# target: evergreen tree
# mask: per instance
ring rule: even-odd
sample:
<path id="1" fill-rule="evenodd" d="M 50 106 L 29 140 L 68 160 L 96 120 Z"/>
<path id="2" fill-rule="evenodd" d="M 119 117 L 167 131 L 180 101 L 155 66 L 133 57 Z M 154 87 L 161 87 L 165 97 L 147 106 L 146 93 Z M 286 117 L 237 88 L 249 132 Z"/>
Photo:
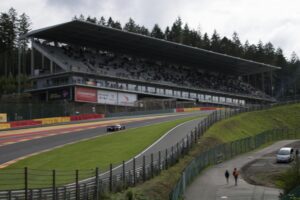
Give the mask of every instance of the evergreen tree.
<path id="1" fill-rule="evenodd" d="M 265 56 L 264 51 L 264 43 L 263 45 L 262 41 L 258 41 L 260 42 L 257 44 L 256 54 L 255 55 L 255 59 L 253 59 L 259 62 L 263 62 L 264 60 L 264 54 Z"/>
<path id="2" fill-rule="evenodd" d="M 173 24 L 169 35 L 169 40 L 174 42 L 181 43 L 182 43 L 182 22 L 180 17 L 178 17 Z"/>
<path id="3" fill-rule="evenodd" d="M 132 18 L 129 18 L 129 21 L 125 24 L 123 29 L 130 32 L 137 32 L 137 26 L 135 22 Z"/>
<path id="4" fill-rule="evenodd" d="M 100 19 L 98 22 L 99 25 L 106 26 L 106 21 L 104 17 L 102 15 Z"/>
<path id="5" fill-rule="evenodd" d="M 150 35 L 149 31 L 146 27 L 137 25 L 136 24 L 135 31 L 133 32 L 138 33 L 144 35 L 150 36 L 148 35 Z"/>
<path id="6" fill-rule="evenodd" d="M 18 33 L 18 37 L 20 37 L 24 35 L 29 32 L 31 23 L 29 17 L 24 13 L 22 14 L 21 14 L 18 20 L 18 29 L 17 27 Z M 28 39 L 26 38 L 21 39 L 23 40 L 19 40 L 18 47 L 19 48 L 21 49 L 21 73 L 26 74 L 26 65 L 27 57 L 26 53 L 28 48 Z M 28 66 L 27 68 L 29 68 Z"/>
<path id="7" fill-rule="evenodd" d="M 234 56 L 241 57 L 243 55 L 243 51 L 242 46 L 238 35 L 235 31 L 232 36 L 232 41 L 233 42 L 229 43 L 229 52 L 226 52 L 229 54 Z"/>
<path id="8" fill-rule="evenodd" d="M 182 43 L 186 45 L 190 45 L 193 46 L 192 43 L 191 32 L 187 23 L 184 25 L 184 27 L 182 33 Z"/>
<path id="9" fill-rule="evenodd" d="M 203 36 L 202 44 L 202 48 L 209 50 L 210 50 L 210 45 L 211 47 L 210 43 L 211 43 L 207 33 L 206 32 Z"/>
<path id="10" fill-rule="evenodd" d="M 112 28 L 114 24 L 114 21 L 110 16 L 107 22 L 107 26 Z"/>
<path id="11" fill-rule="evenodd" d="M 265 44 L 263 50 L 264 48 L 264 58 L 261 59 L 263 59 L 265 63 L 274 64 L 275 58 L 275 49 L 272 43 L 269 42 Z"/>
<path id="12" fill-rule="evenodd" d="M 171 40 L 170 35 L 170 28 L 167 26 L 165 30 L 164 37 L 165 35 L 165 40 L 171 41 L 169 40 Z"/>
<path id="13" fill-rule="evenodd" d="M 114 22 L 111 26 L 113 28 L 122 30 L 122 26 L 120 22 L 118 21 Z"/>
<path id="14" fill-rule="evenodd" d="M 30 21 L 29 17 L 24 13 L 20 15 L 18 22 L 18 28 L 17 26 L 18 33 L 18 37 L 22 36 L 23 35 L 24 35 L 30 31 L 31 22 Z M 27 49 L 28 45 L 28 39 L 23 39 L 23 40 L 19 42 L 19 46 L 24 49 Z"/>
<path id="15" fill-rule="evenodd" d="M 78 16 L 78 20 L 85 21 L 85 18 L 83 14 L 80 14 L 79 18 Z"/>
<path id="16" fill-rule="evenodd" d="M 150 36 L 153 37 L 161 39 L 164 39 L 164 34 L 160 28 L 158 24 L 155 24 L 151 32 Z"/>
<path id="17" fill-rule="evenodd" d="M 214 30 L 214 31 L 211 38 L 211 44 L 210 42 L 211 46 L 211 50 L 213 51 L 220 52 L 220 37 L 216 30 Z"/>
<path id="18" fill-rule="evenodd" d="M 220 42 L 219 51 L 221 53 L 226 54 L 230 54 L 227 52 L 230 52 L 230 47 L 232 46 L 232 42 L 226 37 L 223 37 Z"/>
<path id="19" fill-rule="evenodd" d="M 88 22 L 90 22 L 96 24 L 97 23 L 97 19 L 95 17 L 93 18 L 89 16 L 88 16 L 86 20 Z"/>
<path id="20" fill-rule="evenodd" d="M 201 36 L 202 35 L 198 34 L 200 33 L 194 30 L 190 31 L 190 37 L 189 35 L 190 39 L 190 45 L 196 47 L 201 48 L 202 43 Z"/>

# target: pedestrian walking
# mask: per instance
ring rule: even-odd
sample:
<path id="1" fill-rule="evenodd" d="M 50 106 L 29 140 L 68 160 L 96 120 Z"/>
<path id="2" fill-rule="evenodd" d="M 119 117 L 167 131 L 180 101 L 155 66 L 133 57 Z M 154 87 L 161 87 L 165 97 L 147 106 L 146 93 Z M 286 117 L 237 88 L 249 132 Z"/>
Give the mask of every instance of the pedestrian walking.
<path id="1" fill-rule="evenodd" d="M 227 184 L 229 183 L 229 178 L 230 174 L 228 170 L 225 171 L 225 176 Z"/>
<path id="2" fill-rule="evenodd" d="M 235 185 L 237 186 L 237 182 L 239 174 L 239 173 L 237 169 L 238 168 L 234 168 L 233 172 L 233 176 L 235 181 Z"/>

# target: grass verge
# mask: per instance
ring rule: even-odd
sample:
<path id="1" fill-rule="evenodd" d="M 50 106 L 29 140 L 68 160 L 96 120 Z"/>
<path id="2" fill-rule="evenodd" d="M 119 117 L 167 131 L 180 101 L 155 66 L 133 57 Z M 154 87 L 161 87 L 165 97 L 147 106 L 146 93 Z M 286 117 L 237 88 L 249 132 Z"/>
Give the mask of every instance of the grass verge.
<path id="1" fill-rule="evenodd" d="M 75 181 L 75 169 L 81 169 L 80 174 L 80 179 L 92 176 L 94 172 L 95 167 L 99 167 L 102 171 L 108 167 L 110 163 L 116 164 L 133 157 L 140 152 L 153 143 L 169 130 L 179 124 L 199 118 L 201 116 L 193 116 L 147 126 L 122 131 L 92 139 L 72 144 L 30 157 L 19 161 L 1 170 L 0 171 L 0 189 L 3 189 L 14 186 L 16 188 L 23 186 L 24 176 L 22 169 L 25 167 L 29 167 L 29 183 L 31 187 L 44 187 L 51 185 L 51 169 L 57 169 L 57 184 L 69 183 Z"/>

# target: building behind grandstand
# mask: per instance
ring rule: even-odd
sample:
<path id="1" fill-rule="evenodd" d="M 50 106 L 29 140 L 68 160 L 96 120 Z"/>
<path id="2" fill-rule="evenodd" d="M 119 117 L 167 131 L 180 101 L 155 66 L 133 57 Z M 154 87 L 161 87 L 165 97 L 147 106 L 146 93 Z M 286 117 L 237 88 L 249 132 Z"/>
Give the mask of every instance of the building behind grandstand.
<path id="1" fill-rule="evenodd" d="M 87 110 L 101 112 L 106 112 L 111 106 L 123 108 L 138 107 L 145 107 L 147 100 L 152 104 L 158 100 L 164 103 L 172 103 L 173 108 L 182 102 L 191 102 L 191 104 L 239 107 L 251 104 L 263 104 L 274 102 L 272 87 L 272 71 L 279 69 L 278 67 L 226 55 L 150 37 L 111 28 L 82 21 L 76 20 L 69 22 L 33 31 L 24 36 L 30 38 L 32 43 L 31 68 L 31 75 L 32 87 L 28 90 L 34 98 L 42 102 L 59 101 L 71 102 L 83 107 Z"/>

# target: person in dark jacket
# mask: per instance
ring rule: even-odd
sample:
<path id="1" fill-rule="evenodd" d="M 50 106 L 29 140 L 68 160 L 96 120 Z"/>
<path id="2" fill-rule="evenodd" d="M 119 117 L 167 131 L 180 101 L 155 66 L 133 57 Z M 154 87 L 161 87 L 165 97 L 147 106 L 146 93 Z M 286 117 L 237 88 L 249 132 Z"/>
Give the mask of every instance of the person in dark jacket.
<path id="1" fill-rule="evenodd" d="M 225 171 L 225 176 L 227 184 L 229 183 L 229 178 L 230 174 L 228 170 Z"/>

